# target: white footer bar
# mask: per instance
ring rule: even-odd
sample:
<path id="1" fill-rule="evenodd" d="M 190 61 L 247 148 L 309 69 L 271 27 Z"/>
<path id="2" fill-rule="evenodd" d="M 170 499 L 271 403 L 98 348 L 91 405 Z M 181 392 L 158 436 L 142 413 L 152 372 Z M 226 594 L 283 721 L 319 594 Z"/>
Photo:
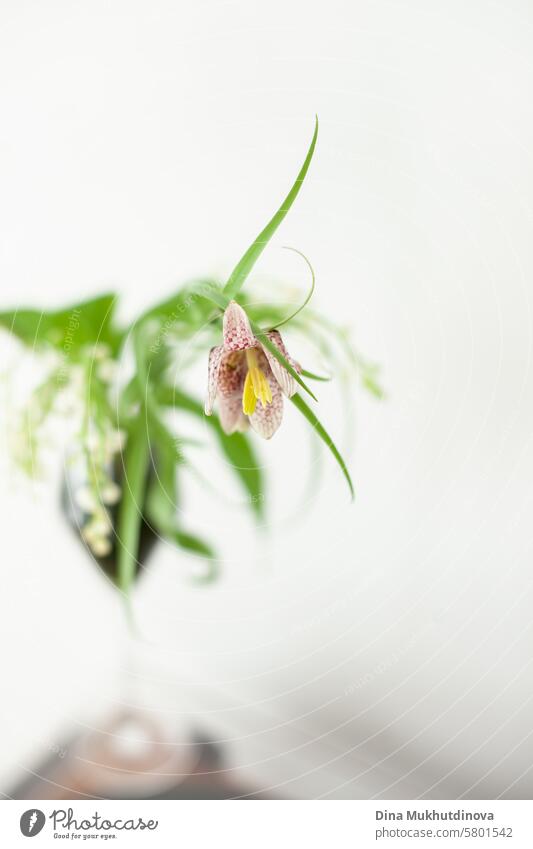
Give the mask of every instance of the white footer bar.
<path id="1" fill-rule="evenodd" d="M 187 801 L 19 801 L 9 800 L 0 804 L 0 846 L 9 848 L 21 845 L 38 847 L 83 845 L 102 846 L 176 846 L 242 849 L 314 848 L 355 849 L 372 846 L 395 847 L 489 847 L 493 849 L 531 849 L 533 845 L 533 803 L 528 801 L 479 801 L 471 802 L 443 801 L 428 802 L 410 801 Z"/>

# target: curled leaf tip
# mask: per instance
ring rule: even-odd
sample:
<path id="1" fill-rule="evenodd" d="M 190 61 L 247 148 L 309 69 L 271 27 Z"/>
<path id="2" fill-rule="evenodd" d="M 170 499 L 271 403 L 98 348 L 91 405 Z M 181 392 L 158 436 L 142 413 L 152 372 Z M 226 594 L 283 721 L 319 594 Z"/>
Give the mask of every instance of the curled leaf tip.
<path id="1" fill-rule="evenodd" d="M 310 289 L 303 303 L 291 314 L 275 325 L 276 329 L 294 319 L 307 305 L 311 299 L 314 293 L 316 280 L 314 270 L 308 258 L 299 250 L 293 247 L 287 246 L 283 246 L 283 249 L 291 251 L 299 255 L 306 263 L 310 271 L 312 280 Z"/>

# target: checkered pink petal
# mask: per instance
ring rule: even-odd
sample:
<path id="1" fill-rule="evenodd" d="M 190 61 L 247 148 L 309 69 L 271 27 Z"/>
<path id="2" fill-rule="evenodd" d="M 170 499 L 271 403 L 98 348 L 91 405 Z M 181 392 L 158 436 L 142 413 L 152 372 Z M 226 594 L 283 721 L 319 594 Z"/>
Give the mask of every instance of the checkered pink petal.
<path id="1" fill-rule="evenodd" d="M 224 352 L 224 347 L 221 345 L 212 348 L 209 354 L 208 365 L 208 391 L 205 406 L 205 414 L 209 416 L 212 414 L 214 402 L 217 394 L 218 386 L 219 372 L 222 359 Z"/>
<path id="2" fill-rule="evenodd" d="M 250 423 L 253 429 L 262 437 L 266 439 L 270 439 L 280 426 L 283 415 L 283 396 L 277 381 L 271 372 L 268 372 L 267 377 L 272 393 L 272 402 L 264 407 L 259 402 L 254 412 L 249 418 Z"/>
<path id="3" fill-rule="evenodd" d="M 296 381 L 267 348 L 262 346 L 270 367 L 276 379 L 284 394 L 289 398 L 293 396 L 297 389 Z M 272 330 L 267 333 L 268 337 L 295 370 L 300 372 L 301 368 L 290 356 L 285 346 L 280 333 L 276 330 Z"/>
<path id="4" fill-rule="evenodd" d="M 242 307 L 234 301 L 231 301 L 224 313 L 223 324 L 223 336 L 224 346 L 227 351 L 243 351 L 256 345 L 257 341 L 252 332 L 248 318 Z"/>
<path id="5" fill-rule="evenodd" d="M 221 396 L 228 397 L 238 394 L 241 398 L 247 370 L 246 356 L 244 352 L 224 352 L 220 366 L 218 377 L 218 391 Z"/>
<path id="6" fill-rule="evenodd" d="M 212 414 L 214 401 L 218 394 L 220 423 L 224 431 L 229 434 L 238 431 L 245 431 L 250 425 L 263 438 L 270 439 L 280 426 L 283 414 L 283 394 L 290 397 L 295 393 L 297 386 L 293 378 L 270 351 L 263 346 L 253 334 L 246 312 L 233 300 L 224 312 L 223 327 L 223 345 L 210 349 L 208 375 L 208 395 L 205 407 L 206 415 Z M 245 352 L 254 349 L 256 364 L 268 381 L 273 400 L 264 406 L 258 402 L 253 413 L 249 417 L 243 413 L 243 391 L 250 360 Z M 301 367 L 288 353 L 281 336 L 276 329 L 267 333 L 269 339 L 297 372 L 301 372 Z"/>
<path id="7" fill-rule="evenodd" d="M 225 433 L 230 434 L 236 431 L 243 432 L 247 430 L 249 426 L 248 417 L 245 416 L 242 409 L 242 393 L 237 395 L 236 394 L 225 397 L 221 396 L 219 402 L 219 413 L 220 423 Z"/>

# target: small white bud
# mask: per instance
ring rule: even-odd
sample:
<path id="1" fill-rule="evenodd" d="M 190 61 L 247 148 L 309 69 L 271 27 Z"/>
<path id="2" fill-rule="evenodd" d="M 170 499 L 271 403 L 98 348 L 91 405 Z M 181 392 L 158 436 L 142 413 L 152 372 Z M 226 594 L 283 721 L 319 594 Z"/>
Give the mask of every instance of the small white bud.
<path id="1" fill-rule="evenodd" d="M 89 543 L 93 540 L 99 537 L 109 535 L 112 531 L 112 524 L 106 512 L 102 510 L 101 512 L 95 513 L 89 522 L 83 527 L 82 535 Z"/>
<path id="2" fill-rule="evenodd" d="M 110 480 L 100 488 L 100 495 L 102 502 L 106 505 L 113 505 L 117 503 L 121 496 L 121 487 L 113 481 Z"/>
<path id="3" fill-rule="evenodd" d="M 109 357 L 111 352 L 109 346 L 100 343 L 95 345 L 87 351 L 89 355 L 93 360 L 101 361 Z"/>
<path id="4" fill-rule="evenodd" d="M 116 429 L 109 432 L 106 437 L 106 446 L 111 455 L 122 451 L 125 446 L 127 437 L 126 432 L 120 429 Z"/>
<path id="5" fill-rule="evenodd" d="M 88 486 L 82 486 L 74 493 L 74 499 L 77 505 L 86 513 L 90 514 L 94 512 L 98 506 L 97 500 L 94 494 Z"/>
<path id="6" fill-rule="evenodd" d="M 85 446 L 88 451 L 92 452 L 96 451 L 100 448 L 101 442 L 99 433 L 95 430 L 91 429 L 87 435 L 85 439 Z"/>
<path id="7" fill-rule="evenodd" d="M 117 363 L 111 359 L 107 359 L 100 362 L 97 369 L 97 376 L 103 381 L 107 383 L 112 383 L 116 378 L 118 370 Z"/>
<path id="8" fill-rule="evenodd" d="M 110 539 L 107 537 L 95 538 L 92 542 L 89 542 L 89 545 L 93 553 L 98 557 L 104 557 L 110 554 L 112 550 L 112 545 Z"/>

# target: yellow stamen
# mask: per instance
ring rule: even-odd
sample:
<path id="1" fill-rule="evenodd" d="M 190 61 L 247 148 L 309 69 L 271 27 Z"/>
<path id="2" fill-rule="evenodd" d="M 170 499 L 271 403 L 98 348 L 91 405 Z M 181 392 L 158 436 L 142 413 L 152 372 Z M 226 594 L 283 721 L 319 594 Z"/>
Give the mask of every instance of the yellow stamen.
<path id="1" fill-rule="evenodd" d="M 252 415 L 255 410 L 257 401 L 253 385 L 250 371 L 248 371 L 245 380 L 242 401 L 242 407 L 245 415 Z"/>
<path id="2" fill-rule="evenodd" d="M 245 381 L 242 402 L 244 415 L 252 415 L 256 407 L 257 400 L 260 400 L 263 407 L 272 402 L 272 395 L 269 383 L 264 373 L 260 368 L 258 364 L 257 354 L 254 349 L 247 349 L 246 354 L 248 369 Z"/>

